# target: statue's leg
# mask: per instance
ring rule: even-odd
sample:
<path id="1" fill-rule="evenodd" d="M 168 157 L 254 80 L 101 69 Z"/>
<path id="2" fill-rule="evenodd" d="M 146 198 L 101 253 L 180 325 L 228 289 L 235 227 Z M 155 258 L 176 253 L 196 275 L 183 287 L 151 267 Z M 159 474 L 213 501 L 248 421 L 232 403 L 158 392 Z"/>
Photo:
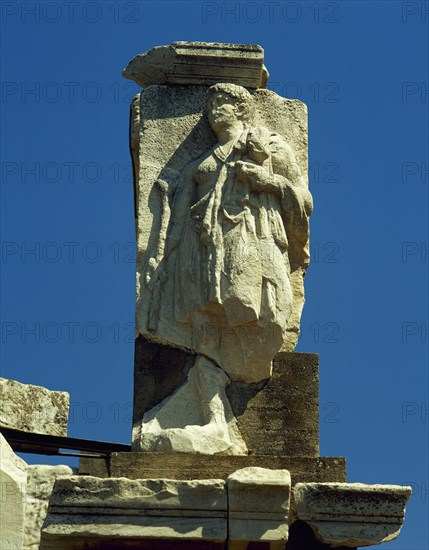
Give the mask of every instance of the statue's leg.
<path id="1" fill-rule="evenodd" d="M 140 450 L 166 452 L 171 451 L 210 454 L 223 453 L 236 455 L 247 453 L 247 448 L 240 434 L 227 397 L 225 389 L 230 380 L 223 370 L 206 357 L 202 356 L 197 356 L 194 366 L 189 371 L 187 381 L 170 396 L 145 414 L 141 426 L 141 446 Z"/>

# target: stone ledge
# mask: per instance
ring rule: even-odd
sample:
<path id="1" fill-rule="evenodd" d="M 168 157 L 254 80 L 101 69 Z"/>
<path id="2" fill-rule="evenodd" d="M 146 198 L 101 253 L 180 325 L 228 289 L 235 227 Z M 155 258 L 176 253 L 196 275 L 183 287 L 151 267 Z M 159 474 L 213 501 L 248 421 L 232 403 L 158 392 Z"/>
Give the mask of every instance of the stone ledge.
<path id="1" fill-rule="evenodd" d="M 41 550 L 79 550 L 100 548 L 147 548 L 167 548 L 169 544 L 186 542 L 186 548 L 224 548 L 228 539 L 239 544 L 248 541 L 273 541 L 285 545 L 288 533 L 288 515 L 290 500 L 290 474 L 286 471 L 276 471 L 257 468 L 249 468 L 237 472 L 226 481 L 216 479 L 194 480 L 149 479 L 131 480 L 123 478 L 112 478 L 104 479 L 87 476 L 65 476 L 57 479 L 50 502 L 49 511 L 42 531 Z"/>
<path id="2" fill-rule="evenodd" d="M 298 518 L 308 524 L 312 529 L 318 540 L 325 544 L 349 547 L 376 545 L 393 540 L 399 535 L 405 515 L 405 506 L 411 495 L 411 488 L 406 486 L 390 485 L 371 485 L 359 483 L 298 483 L 294 489 L 295 505 Z"/>

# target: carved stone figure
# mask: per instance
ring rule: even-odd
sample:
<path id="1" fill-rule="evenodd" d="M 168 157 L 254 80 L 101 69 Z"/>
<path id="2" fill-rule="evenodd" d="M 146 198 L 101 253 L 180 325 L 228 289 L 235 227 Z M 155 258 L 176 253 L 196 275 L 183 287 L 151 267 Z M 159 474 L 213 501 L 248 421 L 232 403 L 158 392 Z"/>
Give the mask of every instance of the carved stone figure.
<path id="1" fill-rule="evenodd" d="M 312 199 L 294 151 L 283 135 L 253 123 L 255 114 L 253 95 L 241 86 L 230 83 L 212 85 L 207 92 L 205 111 L 216 141 L 207 152 L 186 164 L 181 171 L 169 168 L 162 170 L 154 185 L 158 196 L 159 218 L 150 249 L 144 259 L 139 291 L 148 293 L 144 334 L 151 340 L 192 350 L 197 357 L 185 383 L 179 390 L 146 414 L 134 433 L 140 450 L 170 450 L 216 452 L 241 454 L 247 451 L 239 432 L 224 389 L 233 380 L 253 383 L 270 378 L 272 359 L 285 340 L 294 300 L 291 282 L 291 263 L 305 272 L 308 262 L 308 218 L 312 210 Z"/>
<path id="2" fill-rule="evenodd" d="M 244 88 L 233 84 L 216 84 L 209 89 L 206 106 L 207 116 L 218 141 L 205 155 L 189 163 L 180 175 L 173 203 L 163 258 L 159 265 L 156 257 L 149 260 L 146 281 L 153 279 L 154 299 L 150 308 L 150 329 L 157 331 L 158 295 L 166 278 L 174 277 L 174 292 L 173 305 L 175 322 L 190 325 L 193 338 L 192 347 L 195 352 L 210 358 L 235 380 L 257 381 L 270 376 L 269 366 L 271 359 L 280 348 L 284 339 L 293 299 L 291 286 L 288 238 L 299 239 L 294 245 L 301 255 L 301 261 L 304 267 L 308 260 L 305 248 L 308 238 L 308 218 L 312 209 L 311 196 L 301 176 L 294 152 L 283 137 L 263 127 L 252 127 L 253 109 L 252 95 Z M 236 363 L 237 350 L 252 360 Z M 161 231 L 157 250 L 162 249 L 165 232 Z M 167 189 L 168 183 L 158 180 L 159 189 Z M 168 258 L 177 249 L 174 265 Z"/>

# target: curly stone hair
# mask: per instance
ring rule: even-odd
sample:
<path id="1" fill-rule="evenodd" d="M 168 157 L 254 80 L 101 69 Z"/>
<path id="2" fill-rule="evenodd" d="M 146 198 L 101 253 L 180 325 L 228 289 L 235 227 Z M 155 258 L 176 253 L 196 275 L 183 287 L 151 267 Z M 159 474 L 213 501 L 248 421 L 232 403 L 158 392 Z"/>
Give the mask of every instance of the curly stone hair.
<path id="1" fill-rule="evenodd" d="M 253 118 L 254 112 L 254 104 L 252 95 L 242 86 L 230 83 L 219 83 L 210 87 L 207 93 L 206 104 L 206 109 L 208 109 L 210 100 L 215 93 L 221 92 L 227 94 L 240 109 L 241 111 L 240 118 L 247 126 Z"/>

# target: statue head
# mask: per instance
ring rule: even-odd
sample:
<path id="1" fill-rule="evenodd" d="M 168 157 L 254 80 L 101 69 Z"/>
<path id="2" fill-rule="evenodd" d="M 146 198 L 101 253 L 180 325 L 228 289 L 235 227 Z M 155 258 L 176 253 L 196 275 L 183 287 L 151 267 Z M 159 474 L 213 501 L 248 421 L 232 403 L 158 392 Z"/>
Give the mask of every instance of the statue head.
<path id="1" fill-rule="evenodd" d="M 253 99 L 250 93 L 244 87 L 230 83 L 219 83 L 210 87 L 207 94 L 206 105 L 206 111 L 211 125 L 214 130 L 218 127 L 232 124 L 236 120 L 240 120 L 244 127 L 248 127 L 253 117 L 254 110 Z"/>

